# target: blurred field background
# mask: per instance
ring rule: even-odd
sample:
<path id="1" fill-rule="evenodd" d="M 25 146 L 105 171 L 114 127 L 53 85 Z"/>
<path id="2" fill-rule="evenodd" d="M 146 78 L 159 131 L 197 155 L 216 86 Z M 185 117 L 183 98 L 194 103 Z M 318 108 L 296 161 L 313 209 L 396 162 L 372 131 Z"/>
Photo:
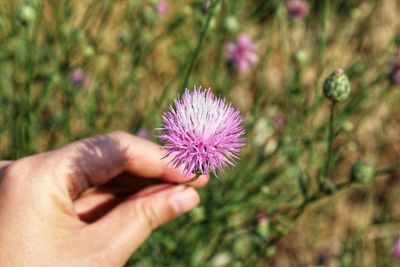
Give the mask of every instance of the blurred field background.
<path id="1" fill-rule="evenodd" d="M 156 141 L 154 129 L 161 126 L 161 114 L 184 89 L 199 85 L 209 87 L 239 108 L 246 119 L 247 144 L 236 167 L 231 168 L 212 180 L 201 192 L 202 204 L 190 214 L 156 231 L 144 246 L 132 257 L 127 266 L 208 266 L 212 267 L 233 266 L 400 266 L 400 258 L 394 254 L 395 243 L 400 234 L 400 86 L 394 76 L 396 55 L 400 45 L 400 0 L 308 0 L 309 12 L 298 18 L 288 11 L 288 1 L 273 0 L 154 1 L 150 0 L 43 0 L 21 1 L 0 0 L 0 154 L 2 159 L 12 159 L 58 147 L 77 139 L 114 130 L 125 130 Z M 323 96 L 322 87 L 324 79 L 336 68 L 343 68 L 351 81 L 352 88 L 351 97 L 335 106 L 333 153 L 331 165 L 326 175 L 320 173 L 326 165 L 330 102 Z M 228 42 L 235 42 L 241 33 L 252 39 L 258 60 L 245 71 L 238 71 L 234 65 L 227 63 L 224 54 Z M 361 160 L 374 169 L 374 179 L 359 180 L 350 178 L 351 167 Z"/>

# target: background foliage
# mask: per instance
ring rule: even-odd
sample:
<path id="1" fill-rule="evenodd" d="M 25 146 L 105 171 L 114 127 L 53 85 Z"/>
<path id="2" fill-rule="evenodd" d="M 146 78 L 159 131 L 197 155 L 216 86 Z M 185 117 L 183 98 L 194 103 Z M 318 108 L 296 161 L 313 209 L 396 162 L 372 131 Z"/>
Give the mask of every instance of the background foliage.
<path id="1" fill-rule="evenodd" d="M 14 1 L 0 0 L 0 157 L 11 159 L 57 147 L 76 139 L 117 129 L 144 133 L 160 126 L 162 113 L 185 87 L 192 88 L 194 84 L 209 87 L 238 106 L 246 118 L 247 144 L 237 165 L 212 180 L 202 192 L 202 205 L 188 215 L 156 231 L 150 239 L 131 259 L 129 266 L 400 266 L 393 254 L 393 242 L 400 233 L 400 173 L 398 169 L 400 156 L 400 87 L 390 81 L 391 63 L 399 46 L 400 2 L 395 0 L 377 0 L 355 1 L 335 0 L 309 1 L 310 13 L 304 20 L 294 20 L 288 16 L 285 2 L 277 0 L 264 1 L 214 0 L 208 9 L 204 7 L 204 1 L 168 1 L 167 13 L 157 12 L 157 1 L 125 0 L 48 0 Z M 352 84 L 350 99 L 336 105 L 333 126 L 333 157 L 325 175 L 330 102 L 323 97 L 322 86 L 324 80 L 335 68 L 344 68 Z M 253 39 L 259 60 L 249 71 L 240 73 L 224 61 L 224 45 L 235 40 L 239 33 L 246 33 Z M 361 159 L 376 169 L 373 180 L 362 183 L 350 178 L 351 166 Z"/>

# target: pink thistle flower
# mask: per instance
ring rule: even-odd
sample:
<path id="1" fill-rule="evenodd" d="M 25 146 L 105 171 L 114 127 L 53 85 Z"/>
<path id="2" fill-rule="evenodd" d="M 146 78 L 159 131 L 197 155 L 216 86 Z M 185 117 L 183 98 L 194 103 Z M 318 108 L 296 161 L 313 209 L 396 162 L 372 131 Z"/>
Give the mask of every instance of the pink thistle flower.
<path id="1" fill-rule="evenodd" d="M 77 88 L 81 88 L 85 89 L 90 87 L 91 85 L 91 81 L 86 72 L 80 68 L 76 68 L 78 69 L 74 69 L 69 75 L 69 80 L 72 86 Z"/>
<path id="2" fill-rule="evenodd" d="M 396 56 L 393 61 L 392 66 L 390 77 L 393 84 L 400 84 L 400 48 Z"/>
<path id="3" fill-rule="evenodd" d="M 87 85 L 88 82 L 84 71 L 81 69 L 76 69 L 70 73 L 70 81 L 73 86 L 78 87 L 82 87 L 86 85 Z"/>
<path id="4" fill-rule="evenodd" d="M 211 0 L 203 0 L 202 8 L 204 12 L 207 12 L 209 9 L 211 4 Z"/>
<path id="5" fill-rule="evenodd" d="M 155 4 L 155 8 L 159 16 L 165 16 L 167 14 L 169 7 L 168 2 L 164 0 L 160 0 Z"/>
<path id="6" fill-rule="evenodd" d="M 255 65 L 258 61 L 258 57 L 255 51 L 255 46 L 251 38 L 247 35 L 242 33 L 238 37 L 236 43 L 229 42 L 225 46 L 225 58 L 227 62 L 233 64 L 239 72 L 244 72 L 249 69 L 251 65 Z"/>
<path id="7" fill-rule="evenodd" d="M 208 175 L 211 171 L 215 176 L 217 171 L 221 171 L 226 165 L 234 165 L 240 150 L 244 145 L 245 139 L 241 137 L 245 132 L 242 126 L 243 119 L 239 111 L 233 108 L 232 104 L 226 103 L 224 99 L 217 97 L 212 93 L 211 89 L 205 90 L 195 86 L 193 93 L 186 90 L 182 97 L 175 99 L 174 104 L 175 107 L 171 106 L 169 111 L 163 114 L 163 124 L 160 130 L 164 133 L 158 137 L 167 144 L 161 147 L 167 151 L 163 158 L 172 157 L 170 164 L 175 168 L 182 167 L 184 176 L 189 176 L 192 174 L 204 174 Z"/>
<path id="8" fill-rule="evenodd" d="M 334 254 L 331 250 L 330 248 L 326 248 L 322 249 L 318 252 L 317 259 L 318 264 L 323 265 L 327 264 L 333 257 L 334 259 Z"/>
<path id="9" fill-rule="evenodd" d="M 307 1 L 305 0 L 291 0 L 287 2 L 286 6 L 289 17 L 295 20 L 302 21 L 308 15 L 309 11 L 309 5 Z"/>
<path id="10" fill-rule="evenodd" d="M 275 115 L 272 119 L 273 124 L 276 129 L 278 130 L 282 130 L 284 128 L 285 124 L 285 116 L 284 118 L 283 114 L 279 114 Z"/>
<path id="11" fill-rule="evenodd" d="M 258 223 L 258 224 L 264 226 L 268 225 L 269 221 L 269 219 L 267 215 L 263 212 L 261 212 L 257 215 Z"/>
<path id="12" fill-rule="evenodd" d="M 395 257 L 400 259 L 400 238 L 398 238 L 394 245 L 393 253 L 394 257 Z"/>

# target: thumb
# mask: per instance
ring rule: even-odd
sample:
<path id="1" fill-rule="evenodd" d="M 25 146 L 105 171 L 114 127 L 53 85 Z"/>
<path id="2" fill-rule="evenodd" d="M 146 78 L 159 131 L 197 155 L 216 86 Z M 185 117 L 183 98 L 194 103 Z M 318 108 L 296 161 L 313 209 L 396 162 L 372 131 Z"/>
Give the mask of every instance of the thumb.
<path id="1" fill-rule="evenodd" d="M 93 224 L 87 226 L 87 230 L 91 232 L 88 236 L 92 236 L 94 244 L 99 245 L 103 243 L 101 250 L 106 250 L 104 256 L 109 257 L 111 265 L 120 266 L 124 264 L 135 250 L 146 240 L 155 228 L 174 219 L 180 215 L 189 211 L 198 205 L 200 201 L 198 193 L 191 187 L 186 187 L 182 185 L 178 185 L 159 191 L 140 196 L 131 197 L 120 204 L 109 213 L 101 219 Z"/>

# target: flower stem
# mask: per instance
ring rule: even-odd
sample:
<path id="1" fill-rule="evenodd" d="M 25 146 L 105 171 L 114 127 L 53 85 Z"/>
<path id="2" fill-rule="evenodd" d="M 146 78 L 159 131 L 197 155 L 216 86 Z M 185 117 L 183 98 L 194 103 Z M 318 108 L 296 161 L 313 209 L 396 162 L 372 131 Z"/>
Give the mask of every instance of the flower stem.
<path id="1" fill-rule="evenodd" d="M 326 166 L 325 164 L 325 169 L 324 173 L 325 177 L 327 177 L 330 167 L 330 165 L 332 157 L 332 148 L 334 136 L 334 131 L 333 127 L 334 121 L 334 111 L 336 102 L 333 101 L 331 105 L 330 115 L 329 124 L 329 134 L 327 146 L 328 146 L 327 157 Z"/>
<path id="2" fill-rule="evenodd" d="M 376 171 L 375 176 L 375 177 L 387 174 L 391 174 L 396 172 L 396 171 L 400 170 L 400 163 L 399 163 L 397 164 L 396 164 L 390 167 L 380 170 Z"/>
<path id="3" fill-rule="evenodd" d="M 192 183 L 198 180 L 198 178 L 203 174 L 199 173 L 196 173 L 195 176 L 187 181 L 182 182 L 182 184 L 187 184 Z"/>
<path id="4" fill-rule="evenodd" d="M 323 3 L 323 8 L 320 27 L 321 27 L 319 45 L 319 60 L 320 68 L 319 66 L 320 73 L 322 73 L 325 59 L 326 45 L 327 47 L 328 24 L 330 16 L 330 1 L 328 0 L 324 0 Z"/>
<path id="5" fill-rule="evenodd" d="M 202 47 L 207 31 L 208 31 L 211 19 L 213 16 L 213 10 L 216 5 L 219 1 L 220 0 L 215 0 L 212 4 L 209 10 L 209 12 L 203 29 L 199 37 L 199 39 L 196 47 L 190 60 L 189 65 L 185 74 L 182 84 L 181 89 L 181 94 L 184 91 L 188 83 L 193 69 Z"/>

